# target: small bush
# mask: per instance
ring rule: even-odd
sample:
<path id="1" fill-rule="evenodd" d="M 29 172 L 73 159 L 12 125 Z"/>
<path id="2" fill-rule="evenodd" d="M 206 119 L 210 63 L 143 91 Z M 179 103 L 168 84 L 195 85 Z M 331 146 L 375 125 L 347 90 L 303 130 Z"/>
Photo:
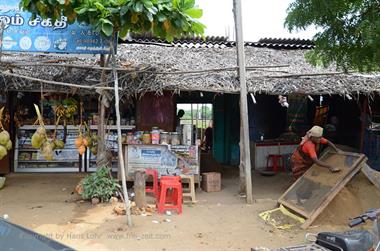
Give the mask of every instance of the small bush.
<path id="1" fill-rule="evenodd" d="M 111 197 L 116 195 L 117 190 L 120 186 L 116 179 L 110 177 L 109 173 L 111 168 L 105 167 L 100 168 L 94 173 L 84 178 L 81 183 L 83 188 L 81 195 L 83 199 L 87 199 L 91 200 L 93 198 L 99 198 L 103 202 L 108 201 Z"/>

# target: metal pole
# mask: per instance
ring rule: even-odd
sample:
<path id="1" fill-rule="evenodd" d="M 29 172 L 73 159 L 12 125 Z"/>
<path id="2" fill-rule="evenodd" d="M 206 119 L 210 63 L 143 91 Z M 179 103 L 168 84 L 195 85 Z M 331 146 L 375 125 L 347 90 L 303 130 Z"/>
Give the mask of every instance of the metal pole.
<path id="1" fill-rule="evenodd" d="M 235 26 L 236 34 L 237 54 L 239 71 L 240 89 L 240 112 L 242 127 L 243 137 L 243 141 L 240 145 L 240 154 L 243 154 L 244 170 L 245 170 L 247 203 L 252 204 L 253 202 L 252 189 L 250 153 L 249 130 L 248 117 L 247 94 L 246 77 L 245 60 L 244 45 L 242 25 L 242 15 L 241 0 L 234 0 L 234 10 Z"/>

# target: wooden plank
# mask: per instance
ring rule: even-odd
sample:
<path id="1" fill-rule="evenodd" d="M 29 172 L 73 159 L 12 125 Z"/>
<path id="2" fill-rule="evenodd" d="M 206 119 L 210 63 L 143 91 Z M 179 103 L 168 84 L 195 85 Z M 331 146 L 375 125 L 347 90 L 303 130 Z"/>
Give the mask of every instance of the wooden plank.
<path id="1" fill-rule="evenodd" d="M 318 208 L 314 211 L 312 213 L 310 216 L 304 223 L 301 227 L 303 229 L 307 229 L 314 221 L 319 215 L 328 205 L 335 197 L 346 185 L 354 176 L 354 175 L 358 173 L 362 167 L 362 165 L 357 165 L 351 173 L 343 180 L 336 186 L 332 189 L 330 194 L 328 196 Z"/>
<path id="2" fill-rule="evenodd" d="M 380 172 L 377 171 L 373 169 L 367 164 L 363 164 L 363 166 L 361 170 L 364 175 L 379 189 L 380 189 Z"/>
<path id="3" fill-rule="evenodd" d="M 304 210 L 303 210 L 284 200 L 279 204 L 281 204 L 286 207 L 297 213 L 305 218 L 308 218 L 309 217 L 309 213 Z"/>

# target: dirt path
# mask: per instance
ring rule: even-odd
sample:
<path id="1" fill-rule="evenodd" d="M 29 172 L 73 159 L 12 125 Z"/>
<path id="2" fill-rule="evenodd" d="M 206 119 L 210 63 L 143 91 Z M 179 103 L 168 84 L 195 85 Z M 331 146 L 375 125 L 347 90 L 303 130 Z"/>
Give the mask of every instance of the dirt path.
<path id="1" fill-rule="evenodd" d="M 8 214 L 12 222 L 31 228 L 41 234 L 48 236 L 79 250 L 246 250 L 258 246 L 277 247 L 303 242 L 305 232 L 300 230 L 284 231 L 276 230 L 262 222 L 258 217 L 258 213 L 275 207 L 277 198 L 289 185 L 291 179 L 285 175 L 273 177 L 264 177 L 254 176 L 254 195 L 257 202 L 253 205 L 246 205 L 243 198 L 239 197 L 236 193 L 238 186 L 238 178 L 232 175 L 225 175 L 229 178 L 223 179 L 223 191 L 216 193 L 208 193 L 197 191 L 197 204 L 193 206 L 184 206 L 183 215 L 161 216 L 156 215 L 149 217 L 133 216 L 134 227 L 128 230 L 125 217 L 117 216 L 112 213 L 113 205 L 105 204 L 93 206 L 86 202 L 81 202 L 77 195 L 71 195 L 72 189 L 83 175 L 73 174 L 13 174 L 7 177 L 7 186 L 0 191 L 0 215 Z M 337 228 L 324 226 L 324 230 L 334 230 Z M 313 228 L 310 232 L 316 232 L 322 228 Z M 172 222 L 162 222 L 169 218 Z M 161 223 L 153 223 L 152 220 L 156 220 Z"/>

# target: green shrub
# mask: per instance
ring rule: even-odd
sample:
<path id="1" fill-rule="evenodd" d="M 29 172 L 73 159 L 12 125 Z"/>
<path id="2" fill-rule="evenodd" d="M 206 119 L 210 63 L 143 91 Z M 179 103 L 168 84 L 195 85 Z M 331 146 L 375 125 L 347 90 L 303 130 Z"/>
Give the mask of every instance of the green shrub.
<path id="1" fill-rule="evenodd" d="M 116 179 L 110 177 L 109 173 L 111 168 L 105 167 L 100 168 L 94 173 L 84 178 L 81 183 L 83 190 L 81 194 L 82 198 L 85 199 L 99 198 L 103 202 L 108 201 L 111 197 L 116 195 L 117 188 L 121 188 Z"/>

